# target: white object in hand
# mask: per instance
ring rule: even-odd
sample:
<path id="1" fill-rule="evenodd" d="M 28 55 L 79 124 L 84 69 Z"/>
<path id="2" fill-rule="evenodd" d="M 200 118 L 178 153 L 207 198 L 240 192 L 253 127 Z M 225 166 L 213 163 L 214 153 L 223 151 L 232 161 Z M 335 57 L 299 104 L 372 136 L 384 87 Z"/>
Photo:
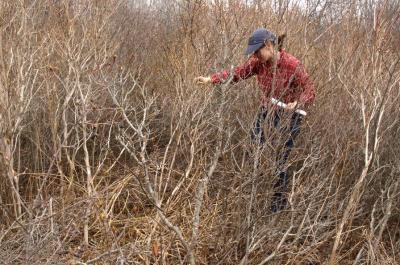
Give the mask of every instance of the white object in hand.
<path id="1" fill-rule="evenodd" d="M 273 104 L 286 109 L 287 108 L 287 104 L 278 100 L 274 98 L 271 98 L 271 101 Z M 298 109 L 296 109 L 295 112 L 301 115 L 306 116 L 307 114 L 304 110 Z"/>

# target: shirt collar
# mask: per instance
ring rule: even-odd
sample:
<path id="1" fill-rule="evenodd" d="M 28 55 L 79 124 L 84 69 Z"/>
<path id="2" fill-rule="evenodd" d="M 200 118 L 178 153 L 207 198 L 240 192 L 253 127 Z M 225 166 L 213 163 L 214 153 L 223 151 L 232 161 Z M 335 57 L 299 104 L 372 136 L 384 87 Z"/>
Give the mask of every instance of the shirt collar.
<path id="1" fill-rule="evenodd" d="M 284 49 L 282 49 L 279 53 L 279 58 L 277 64 L 278 67 L 280 67 L 283 63 L 285 59 L 286 53 Z"/>

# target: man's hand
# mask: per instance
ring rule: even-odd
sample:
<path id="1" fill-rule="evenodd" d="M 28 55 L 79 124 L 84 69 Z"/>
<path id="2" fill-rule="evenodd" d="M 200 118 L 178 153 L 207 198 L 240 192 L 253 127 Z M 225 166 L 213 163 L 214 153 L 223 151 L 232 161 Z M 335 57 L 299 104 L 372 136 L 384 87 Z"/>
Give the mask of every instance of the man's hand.
<path id="1" fill-rule="evenodd" d="M 209 77 L 198 76 L 200 77 L 196 77 L 194 80 L 194 83 L 197 85 L 203 85 L 210 84 L 211 82 L 211 78 Z"/>

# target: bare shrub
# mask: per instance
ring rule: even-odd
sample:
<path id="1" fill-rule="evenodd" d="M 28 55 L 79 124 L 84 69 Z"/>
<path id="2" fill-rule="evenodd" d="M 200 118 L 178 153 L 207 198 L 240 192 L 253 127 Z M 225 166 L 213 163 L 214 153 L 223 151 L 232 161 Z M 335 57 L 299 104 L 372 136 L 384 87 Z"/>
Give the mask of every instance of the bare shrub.
<path id="1" fill-rule="evenodd" d="M 51 0 L 19 1 L 3 0 L 0 7 L 0 264 L 394 264 L 398 263 L 400 243 L 398 219 L 400 158 L 399 85 L 399 4 L 395 1 L 220 1 L 143 1 L 135 0 L 89 1 Z M 260 93 L 254 80 L 214 87 L 197 87 L 192 81 L 195 76 L 231 68 L 247 59 L 242 54 L 250 33 L 257 27 L 267 27 L 277 33 L 286 33 L 288 37 L 284 48 L 304 62 L 314 81 L 317 91 L 316 103 L 311 108 L 289 160 L 291 180 L 288 210 L 273 216 L 269 208 L 275 177 L 275 158 L 279 148 L 279 135 L 268 122 L 264 124 L 268 145 L 262 150 L 252 144 L 249 136 L 259 105 Z"/>

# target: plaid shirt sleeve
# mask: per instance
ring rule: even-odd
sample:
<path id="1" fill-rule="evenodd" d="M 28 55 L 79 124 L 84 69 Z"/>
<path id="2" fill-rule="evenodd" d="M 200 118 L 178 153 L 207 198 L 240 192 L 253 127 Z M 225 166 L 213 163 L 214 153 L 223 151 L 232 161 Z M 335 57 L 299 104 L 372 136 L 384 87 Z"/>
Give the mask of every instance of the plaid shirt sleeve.
<path id="1" fill-rule="evenodd" d="M 305 69 L 304 65 L 300 63 L 297 68 L 296 71 L 295 75 L 295 79 L 294 81 L 296 85 L 297 86 L 301 87 L 302 91 L 299 98 L 299 102 L 300 104 L 309 105 L 313 103 L 315 98 L 315 92 L 314 85 L 308 74 Z"/>
<path id="2" fill-rule="evenodd" d="M 258 73 L 259 65 L 258 67 L 259 63 L 256 58 L 251 58 L 243 64 L 235 67 L 233 70 L 233 75 L 232 82 L 236 83 L 237 82 L 248 78 Z M 223 72 L 216 73 L 212 75 L 211 76 L 211 80 L 213 84 L 219 84 L 225 81 L 229 78 L 230 74 L 230 71 L 226 70 L 221 71 Z"/>

